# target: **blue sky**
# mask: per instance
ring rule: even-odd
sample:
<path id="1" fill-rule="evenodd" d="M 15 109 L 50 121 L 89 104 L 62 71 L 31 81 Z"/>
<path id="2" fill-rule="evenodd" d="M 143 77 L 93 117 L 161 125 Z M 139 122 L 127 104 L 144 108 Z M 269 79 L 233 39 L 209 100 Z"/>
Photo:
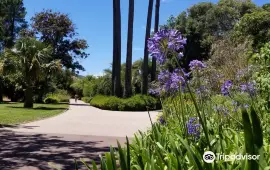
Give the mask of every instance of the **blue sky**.
<path id="1" fill-rule="evenodd" d="M 27 14 L 26 19 L 29 20 L 34 14 L 43 10 L 44 9 L 50 9 L 68 14 L 76 26 L 80 38 L 86 39 L 89 45 L 87 52 L 91 54 L 88 58 L 80 61 L 87 71 L 79 73 L 85 75 L 89 74 L 100 75 L 105 68 L 109 68 L 112 61 L 112 0 L 24 0 L 24 3 L 27 10 Z M 143 57 L 143 53 L 145 30 L 146 19 L 148 4 L 148 0 L 135 0 L 134 32 L 133 51 L 133 61 L 134 61 Z M 192 5 L 203 1 L 201 0 L 161 0 L 160 17 L 160 24 L 164 24 L 170 15 L 177 15 Z M 121 0 L 122 30 L 122 62 L 125 62 L 127 34 L 128 10 L 128 0 Z M 270 0 L 254 0 L 255 4 L 261 5 Z M 213 2 L 217 2 L 217 0 L 207 0 Z"/>

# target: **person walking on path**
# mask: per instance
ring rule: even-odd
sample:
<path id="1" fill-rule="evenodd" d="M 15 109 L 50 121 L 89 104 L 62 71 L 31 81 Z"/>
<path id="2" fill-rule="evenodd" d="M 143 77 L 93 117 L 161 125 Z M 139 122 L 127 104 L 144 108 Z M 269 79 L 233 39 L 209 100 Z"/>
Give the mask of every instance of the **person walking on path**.
<path id="1" fill-rule="evenodd" d="M 75 96 L 75 101 L 77 104 L 78 97 L 77 93 Z"/>

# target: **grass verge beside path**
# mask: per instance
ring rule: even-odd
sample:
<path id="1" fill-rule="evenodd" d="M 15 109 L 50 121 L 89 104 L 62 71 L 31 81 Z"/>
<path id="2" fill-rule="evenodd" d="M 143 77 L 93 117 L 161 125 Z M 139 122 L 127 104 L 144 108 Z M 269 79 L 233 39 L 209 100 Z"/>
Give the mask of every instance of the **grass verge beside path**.
<path id="1" fill-rule="evenodd" d="M 19 124 L 33 121 L 43 119 L 45 118 L 54 116 L 63 112 L 68 108 L 68 104 L 34 104 L 34 108 L 32 109 L 27 109 L 23 108 L 23 103 L 2 103 L 4 104 L 0 104 L 0 124 L 4 125 Z"/>

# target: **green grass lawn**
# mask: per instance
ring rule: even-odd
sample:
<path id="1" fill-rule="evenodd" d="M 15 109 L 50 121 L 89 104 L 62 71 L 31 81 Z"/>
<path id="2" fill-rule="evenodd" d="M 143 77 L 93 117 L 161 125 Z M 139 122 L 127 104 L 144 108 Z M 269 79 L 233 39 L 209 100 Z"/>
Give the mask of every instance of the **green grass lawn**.
<path id="1" fill-rule="evenodd" d="M 34 104 L 34 108 L 32 109 L 27 109 L 23 108 L 23 103 L 3 103 L 5 104 L 0 104 L 0 124 L 4 125 L 17 124 L 24 123 L 37 120 L 43 119 L 49 117 L 54 116 L 61 113 L 68 108 L 68 104 Z"/>

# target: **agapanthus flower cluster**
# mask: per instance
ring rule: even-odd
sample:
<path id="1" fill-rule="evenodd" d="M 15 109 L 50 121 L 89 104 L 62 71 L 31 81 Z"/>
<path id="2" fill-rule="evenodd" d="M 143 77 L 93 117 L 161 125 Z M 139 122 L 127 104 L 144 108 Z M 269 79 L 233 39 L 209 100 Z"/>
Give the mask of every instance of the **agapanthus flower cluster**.
<path id="1" fill-rule="evenodd" d="M 161 71 L 158 76 L 158 79 L 160 83 L 160 89 L 164 91 L 164 92 L 168 94 L 169 93 L 173 93 L 179 90 L 181 86 L 182 90 L 184 88 L 186 84 L 184 76 L 188 76 L 188 74 L 183 71 L 179 70 L 181 69 L 176 69 L 172 72 L 170 72 L 167 70 Z M 182 74 L 183 72 L 184 74 L 184 75 Z"/>
<path id="2" fill-rule="evenodd" d="M 250 78 L 252 74 L 252 73 L 255 69 L 253 65 L 249 65 L 249 66 L 243 69 L 237 71 L 236 76 L 236 80 L 239 81 L 243 80 L 244 78 L 244 80 Z"/>
<path id="3" fill-rule="evenodd" d="M 234 101 L 233 100 L 232 105 L 234 108 L 234 110 L 232 111 L 236 112 L 241 108 L 243 108 L 248 109 L 250 105 L 248 104 L 242 104 L 236 101 Z"/>
<path id="4" fill-rule="evenodd" d="M 202 85 L 200 87 L 195 90 L 197 91 L 195 91 L 197 95 L 203 98 L 206 98 L 210 93 L 210 91 L 206 86 Z"/>
<path id="5" fill-rule="evenodd" d="M 227 116 L 229 113 L 229 109 L 226 107 L 222 105 L 217 105 L 219 106 L 215 106 L 214 109 L 215 111 L 224 115 L 225 116 Z"/>
<path id="6" fill-rule="evenodd" d="M 255 96 L 256 91 L 255 87 L 255 83 L 253 82 L 249 82 L 247 83 L 241 84 L 240 86 L 240 90 L 242 93 L 246 92 L 253 96 L 254 94 Z"/>
<path id="7" fill-rule="evenodd" d="M 148 93 L 149 91 L 149 94 L 156 96 L 160 96 L 160 88 L 151 89 L 153 88 L 149 89 Z"/>
<path id="8" fill-rule="evenodd" d="M 192 71 L 195 70 L 199 70 L 203 68 L 206 68 L 206 64 L 205 64 L 202 62 L 198 60 L 192 60 L 189 65 L 189 66 Z"/>
<path id="9" fill-rule="evenodd" d="M 159 120 L 159 123 L 164 125 L 165 123 L 166 125 L 166 122 L 163 116 L 164 115 L 161 115 L 158 120 Z"/>
<path id="10" fill-rule="evenodd" d="M 221 89 L 221 93 L 226 96 L 230 94 L 229 93 L 233 85 L 232 81 L 230 80 L 226 80 L 224 84 L 222 85 Z"/>
<path id="11" fill-rule="evenodd" d="M 191 117 L 187 123 L 187 126 L 188 134 L 195 137 L 195 139 L 198 139 L 200 136 L 200 129 L 201 125 L 198 123 L 198 119 L 194 117 L 192 117 L 192 119 Z"/>
<path id="12" fill-rule="evenodd" d="M 168 55 L 168 54 L 176 56 L 174 55 L 177 55 L 179 59 L 183 57 L 183 52 L 184 44 L 186 44 L 186 40 L 179 31 L 173 29 L 171 30 L 163 29 L 165 30 L 161 30 L 154 34 L 154 36 L 148 40 L 148 48 L 149 52 L 152 56 L 156 58 L 156 59 L 159 64 L 163 64 L 166 62 Z"/>

